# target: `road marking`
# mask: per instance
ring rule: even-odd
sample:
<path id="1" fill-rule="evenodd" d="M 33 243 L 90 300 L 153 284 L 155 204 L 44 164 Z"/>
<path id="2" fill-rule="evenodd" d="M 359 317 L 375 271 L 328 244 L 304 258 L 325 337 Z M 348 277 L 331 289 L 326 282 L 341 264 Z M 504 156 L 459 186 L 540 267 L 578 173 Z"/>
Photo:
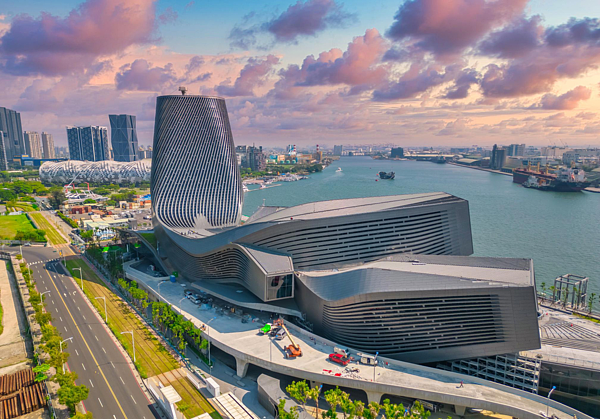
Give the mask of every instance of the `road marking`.
<path id="1" fill-rule="evenodd" d="M 76 355 L 79 356 L 78 352 L 75 348 Z"/>
<path id="2" fill-rule="evenodd" d="M 59 316 L 61 322 L 63 322 L 63 321 L 62 317 Z"/>
<path id="3" fill-rule="evenodd" d="M 137 403 L 131 394 L 130 396 L 135 404 L 137 405 Z"/>
<path id="4" fill-rule="evenodd" d="M 97 341 L 98 341 L 98 339 L 96 335 L 94 336 Z"/>
<path id="5" fill-rule="evenodd" d="M 89 329 L 91 330 L 91 325 L 88 324 Z"/>
<path id="6" fill-rule="evenodd" d="M 102 346 L 102 349 L 106 355 L 106 352 L 104 348 Z"/>
<path id="7" fill-rule="evenodd" d="M 77 307 L 78 311 L 80 311 L 80 309 L 81 308 Z"/>
<path id="8" fill-rule="evenodd" d="M 65 325 L 64 328 L 66 332 L 67 330 L 66 326 Z"/>
<path id="9" fill-rule="evenodd" d="M 123 384 L 125 384 L 122 378 L 120 377 L 119 377 Z"/>
<path id="10" fill-rule="evenodd" d="M 84 319 L 85 321 L 86 319 L 84 315 L 83 314 L 82 316 Z"/>
<path id="11" fill-rule="evenodd" d="M 95 357 L 83 335 L 79 327 L 75 321 L 69 309 L 66 304 L 65 300 L 61 296 L 55 283 L 53 281 L 53 284 L 66 309 L 82 339 L 91 355 L 102 376 L 118 406 L 120 410 L 123 415 L 124 419 L 128 419 L 112 388 L 109 383 L 102 369 L 99 365 Z M 52 279 L 49 274 L 48 275 L 52 281 Z M 100 402 L 101 406 L 103 404 Z"/>
<path id="12" fill-rule="evenodd" d="M 82 366 L 84 370 L 86 370 L 85 366 L 82 362 Z"/>
<path id="13" fill-rule="evenodd" d="M 98 398 L 99 404 L 100 402 L 101 407 L 103 407 L 103 405 L 100 399 L 101 398 Z"/>
<path id="14" fill-rule="evenodd" d="M 91 379 L 89 379 L 90 385 L 91 383 L 92 389 L 94 387 L 93 383 Z"/>

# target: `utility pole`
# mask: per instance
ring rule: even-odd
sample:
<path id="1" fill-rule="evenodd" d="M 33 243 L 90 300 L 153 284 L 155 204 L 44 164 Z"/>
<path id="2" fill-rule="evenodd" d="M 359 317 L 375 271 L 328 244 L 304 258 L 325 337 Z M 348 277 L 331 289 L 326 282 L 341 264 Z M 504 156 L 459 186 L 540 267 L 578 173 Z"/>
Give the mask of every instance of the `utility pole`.
<path id="1" fill-rule="evenodd" d="M 83 281 L 82 268 L 80 267 L 76 267 L 78 268 L 73 268 L 73 270 L 79 270 L 80 274 L 81 284 L 81 289 L 83 292 Z"/>
<path id="2" fill-rule="evenodd" d="M 95 299 L 102 299 L 104 300 L 105 316 L 105 321 L 107 325 L 108 321 L 107 314 L 106 297 L 104 296 L 100 297 L 95 297 Z"/>

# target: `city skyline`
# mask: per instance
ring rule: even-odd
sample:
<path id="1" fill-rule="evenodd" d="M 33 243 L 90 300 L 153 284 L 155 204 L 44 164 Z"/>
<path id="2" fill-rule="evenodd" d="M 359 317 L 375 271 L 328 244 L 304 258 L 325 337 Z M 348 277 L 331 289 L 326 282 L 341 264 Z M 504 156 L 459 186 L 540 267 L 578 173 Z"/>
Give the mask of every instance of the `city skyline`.
<path id="1" fill-rule="evenodd" d="M 600 61 L 599 27 L 600 5 L 580 0 L 565 3 L 558 0 L 456 0 L 440 2 L 435 0 L 381 1 L 376 9 L 355 1 L 315 0 L 281 3 L 275 8 L 262 1 L 228 7 L 167 1 L 65 0 L 51 3 L 11 4 L 4 8 L 0 20 L 0 91 L 4 106 L 22 113 L 23 130 L 52 133 L 58 146 L 66 145 L 65 125 L 107 125 L 107 114 L 137 115 L 139 143 L 151 144 L 156 95 L 177 93 L 179 85 L 187 86 L 190 94 L 220 95 L 228 101 L 233 132 L 238 144 L 260 143 L 268 147 L 283 142 L 302 146 L 364 143 L 390 143 L 402 146 L 483 145 L 523 143 L 539 146 L 556 144 L 600 145 L 600 118 L 595 111 L 600 103 L 597 66 Z"/>

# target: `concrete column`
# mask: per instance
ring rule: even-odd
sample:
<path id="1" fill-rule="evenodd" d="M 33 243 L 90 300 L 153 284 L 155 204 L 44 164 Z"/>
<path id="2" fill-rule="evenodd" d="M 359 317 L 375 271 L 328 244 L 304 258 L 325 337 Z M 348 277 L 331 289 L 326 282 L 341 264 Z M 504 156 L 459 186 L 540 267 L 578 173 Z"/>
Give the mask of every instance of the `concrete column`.
<path id="1" fill-rule="evenodd" d="M 455 405 L 454 408 L 456 414 L 460 416 L 464 416 L 466 409 L 466 407 L 464 406 Z"/>
<path id="2" fill-rule="evenodd" d="M 248 369 L 248 362 L 239 358 L 236 358 L 236 364 L 237 376 L 241 378 L 245 377 L 246 374 Z"/>
<path id="3" fill-rule="evenodd" d="M 322 383 L 314 381 L 310 381 L 309 384 L 311 389 L 314 389 L 312 388 L 318 387 L 322 385 Z"/>
<path id="4" fill-rule="evenodd" d="M 368 403 L 374 402 L 379 403 L 380 403 L 383 393 L 373 391 L 365 390 L 365 391 L 367 395 Z"/>

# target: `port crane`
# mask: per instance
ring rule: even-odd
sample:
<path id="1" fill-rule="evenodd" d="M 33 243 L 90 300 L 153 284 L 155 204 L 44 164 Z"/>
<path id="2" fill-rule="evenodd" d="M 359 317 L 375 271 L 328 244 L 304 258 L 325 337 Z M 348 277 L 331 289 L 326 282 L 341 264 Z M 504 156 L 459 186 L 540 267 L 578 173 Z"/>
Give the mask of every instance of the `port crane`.
<path id="1" fill-rule="evenodd" d="M 296 344 L 291 335 L 286 327 L 282 318 L 278 318 L 280 319 L 275 320 L 274 325 L 282 328 L 285 332 L 291 343 L 291 345 L 285 347 L 286 358 L 294 358 L 302 356 L 302 352 L 300 346 Z"/>

